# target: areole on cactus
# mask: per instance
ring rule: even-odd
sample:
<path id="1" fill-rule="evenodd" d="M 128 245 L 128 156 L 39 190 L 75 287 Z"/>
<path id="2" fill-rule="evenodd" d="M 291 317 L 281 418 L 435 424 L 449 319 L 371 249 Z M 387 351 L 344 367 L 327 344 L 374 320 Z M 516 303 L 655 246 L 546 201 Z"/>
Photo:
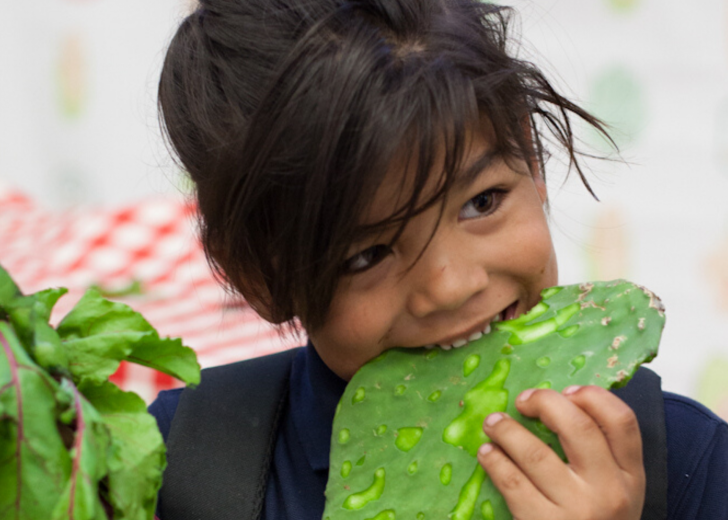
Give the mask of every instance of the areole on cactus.
<path id="1" fill-rule="evenodd" d="M 661 301 L 649 290 L 622 280 L 550 288 L 543 291 L 541 303 L 524 316 L 495 324 L 492 332 L 458 350 L 391 349 L 368 363 L 353 376 L 339 404 L 333 425 L 330 465 L 324 520 L 432 520 L 511 519 L 506 503 L 475 458 L 479 446 L 489 440 L 481 428 L 485 416 L 502 410 L 516 419 L 565 458 L 557 437 L 540 422 L 523 416 L 515 409 L 514 398 L 527 388 L 552 388 L 559 391 L 571 385 L 597 385 L 608 389 L 625 385 L 640 365 L 655 358 L 665 319 Z"/>

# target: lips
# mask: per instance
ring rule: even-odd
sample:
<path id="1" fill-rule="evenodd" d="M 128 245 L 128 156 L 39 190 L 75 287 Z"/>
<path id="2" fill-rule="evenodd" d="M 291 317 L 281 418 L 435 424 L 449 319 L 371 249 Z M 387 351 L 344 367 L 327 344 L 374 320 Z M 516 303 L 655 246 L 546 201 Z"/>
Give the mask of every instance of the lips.
<path id="1" fill-rule="evenodd" d="M 465 333 L 450 337 L 435 343 L 424 346 L 429 349 L 439 347 L 444 350 L 449 350 L 453 348 L 459 348 L 464 346 L 473 341 L 480 339 L 481 337 L 490 333 L 492 329 L 491 324 L 516 318 L 518 303 L 517 300 L 510 305 L 495 316 L 482 325 L 477 326 Z"/>

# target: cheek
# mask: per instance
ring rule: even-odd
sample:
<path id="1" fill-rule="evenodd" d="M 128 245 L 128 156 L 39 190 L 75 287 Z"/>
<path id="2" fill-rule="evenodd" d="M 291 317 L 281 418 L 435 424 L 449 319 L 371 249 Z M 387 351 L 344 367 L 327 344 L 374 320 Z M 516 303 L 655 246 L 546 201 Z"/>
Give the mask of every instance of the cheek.
<path id="1" fill-rule="evenodd" d="M 369 352 L 375 349 L 395 321 L 396 311 L 389 303 L 394 299 L 384 295 L 371 293 L 367 294 L 354 294 L 336 298 L 332 303 L 330 312 L 325 324 L 315 335 L 331 345 L 336 345 L 352 354 Z"/>
<path id="2" fill-rule="evenodd" d="M 555 285 L 557 281 L 557 267 L 555 253 L 548 224 L 543 214 L 540 210 L 537 214 L 526 216 L 511 236 L 518 236 L 517 240 L 513 241 L 513 248 L 508 260 L 524 279 L 546 286 Z"/>
<path id="3" fill-rule="evenodd" d="M 377 343 L 382 334 L 388 329 L 387 313 L 383 311 L 384 305 L 377 305 L 369 298 L 363 297 L 353 299 L 353 301 L 343 302 L 337 306 L 327 322 L 326 327 L 332 339 L 342 343 L 357 346 Z"/>
<path id="4" fill-rule="evenodd" d="M 358 368 L 361 364 L 373 358 L 386 348 L 388 332 L 395 327 L 398 313 L 391 303 L 395 300 L 390 296 L 372 292 L 372 293 L 357 293 L 336 297 L 332 303 L 330 312 L 324 325 L 310 336 L 329 367 L 342 366 Z"/>

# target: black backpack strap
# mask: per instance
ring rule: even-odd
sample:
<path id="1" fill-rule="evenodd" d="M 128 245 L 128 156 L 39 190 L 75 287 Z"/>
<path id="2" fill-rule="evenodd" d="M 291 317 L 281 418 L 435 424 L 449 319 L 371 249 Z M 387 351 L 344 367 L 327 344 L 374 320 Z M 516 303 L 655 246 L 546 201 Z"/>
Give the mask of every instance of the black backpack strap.
<path id="1" fill-rule="evenodd" d="M 613 392 L 631 407 L 636 414 L 641 432 L 643 448 L 643 456 L 646 474 L 646 499 L 641 520 L 665 520 L 667 516 L 667 489 L 668 485 L 667 468 L 667 446 L 664 401 L 661 385 L 661 378 L 649 369 L 641 367 L 626 386 Z"/>
<path id="2" fill-rule="evenodd" d="M 167 442 L 167 456 L 168 464 L 160 493 L 160 507 L 159 515 L 162 520 L 257 520 L 261 515 L 279 419 L 287 401 L 290 372 L 293 358 L 300 348 L 224 366 L 203 370 L 201 382 L 197 388 L 183 390 L 171 426 Z"/>

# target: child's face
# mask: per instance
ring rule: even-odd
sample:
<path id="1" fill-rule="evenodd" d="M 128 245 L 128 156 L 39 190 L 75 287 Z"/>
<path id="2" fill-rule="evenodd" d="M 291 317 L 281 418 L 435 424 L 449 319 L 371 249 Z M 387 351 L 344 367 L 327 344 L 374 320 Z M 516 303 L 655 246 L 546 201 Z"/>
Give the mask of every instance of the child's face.
<path id="1" fill-rule="evenodd" d="M 500 158 L 496 159 L 467 185 L 455 186 L 449 192 L 438 228 L 428 246 L 422 251 L 432 233 L 441 208 L 437 204 L 411 220 L 394 246 L 387 248 L 391 234 L 384 233 L 352 247 L 349 265 L 360 270 L 342 278 L 323 326 L 309 334 L 321 358 L 338 375 L 347 380 L 366 362 L 392 347 L 418 347 L 435 344 L 449 346 L 485 330 L 495 318 L 510 319 L 525 312 L 539 302 L 541 289 L 557 284 L 557 263 L 544 209 L 547 190 L 540 174 L 531 175 L 525 162 L 510 161 L 510 166 Z M 375 222 L 389 215 L 399 200 L 402 171 L 392 168 L 363 221 Z M 478 134 L 464 160 L 465 169 L 488 149 L 488 141 Z M 423 256 L 412 265 L 421 252 Z"/>

